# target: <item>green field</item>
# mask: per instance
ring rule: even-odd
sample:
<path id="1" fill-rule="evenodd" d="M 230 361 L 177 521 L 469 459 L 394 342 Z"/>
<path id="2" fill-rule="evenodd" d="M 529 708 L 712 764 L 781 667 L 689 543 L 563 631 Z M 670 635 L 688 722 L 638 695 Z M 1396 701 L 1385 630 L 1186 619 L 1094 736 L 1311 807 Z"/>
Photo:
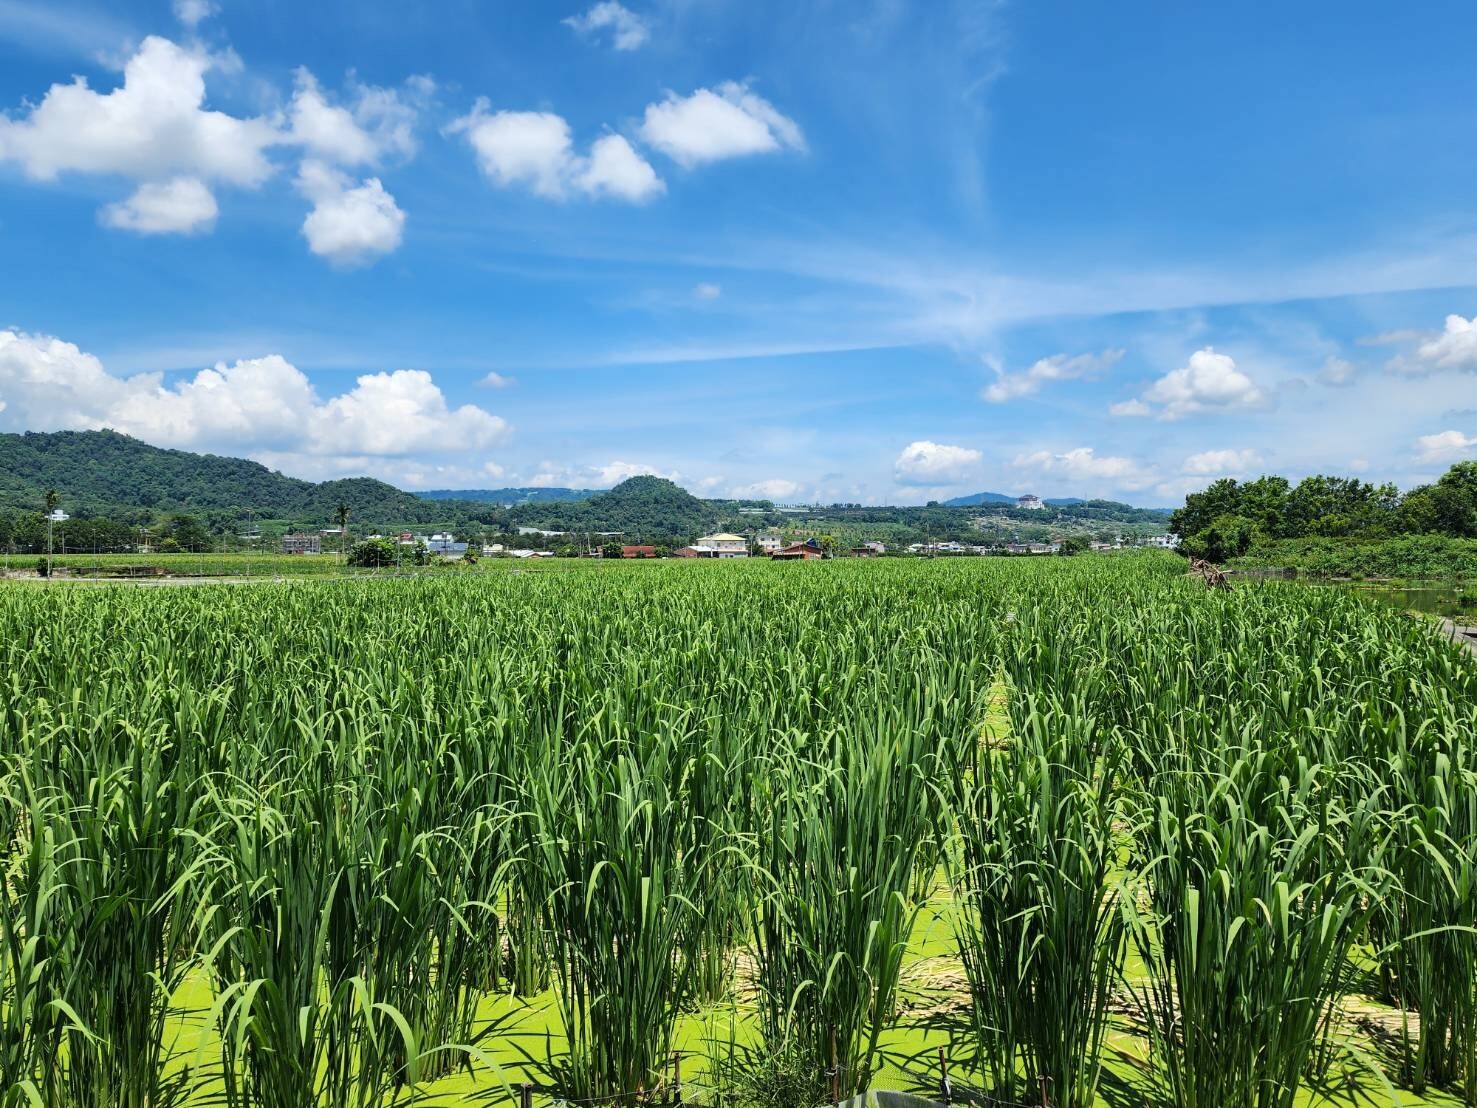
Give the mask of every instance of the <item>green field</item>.
<path id="1" fill-rule="evenodd" d="M 953 1082 L 1018 1102 L 1076 1105 L 1477 1104 L 1477 662 L 1398 611 L 1344 591 L 1277 582 L 1211 593 L 1170 554 L 1113 558 L 595 563 L 498 563 L 415 576 L 160 589 L 0 585 L 0 826 L 5 850 L 0 923 L 0 1104 L 305 1106 L 499 1102 L 524 1080 L 547 1102 L 668 1103 L 679 1051 L 685 1100 L 800 1108 L 868 1088 L 932 1088 L 945 1048 Z"/>

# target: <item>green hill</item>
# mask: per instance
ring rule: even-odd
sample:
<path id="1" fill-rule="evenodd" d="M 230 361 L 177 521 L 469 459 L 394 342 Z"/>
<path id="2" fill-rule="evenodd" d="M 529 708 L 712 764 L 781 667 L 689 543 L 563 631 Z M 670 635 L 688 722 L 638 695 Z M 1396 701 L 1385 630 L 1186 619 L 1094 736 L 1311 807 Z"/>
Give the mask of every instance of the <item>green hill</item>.
<path id="1" fill-rule="evenodd" d="M 618 531 L 627 536 L 653 541 L 667 540 L 686 541 L 716 525 L 721 517 L 717 503 L 701 500 L 669 480 L 653 476 L 636 476 L 628 479 L 609 491 L 578 501 L 521 505 L 510 510 L 509 517 L 512 524 L 562 531 Z"/>
<path id="2" fill-rule="evenodd" d="M 356 525 L 454 523 L 497 516 L 494 506 L 460 501 L 429 501 L 371 478 L 351 478 L 318 483 L 292 478 L 249 460 L 157 448 L 115 431 L 0 434 L 0 512 L 37 512 L 47 488 L 56 488 L 68 513 L 141 521 L 154 516 L 180 511 L 277 518 L 319 524 L 330 523 L 340 502 L 346 504 Z"/>

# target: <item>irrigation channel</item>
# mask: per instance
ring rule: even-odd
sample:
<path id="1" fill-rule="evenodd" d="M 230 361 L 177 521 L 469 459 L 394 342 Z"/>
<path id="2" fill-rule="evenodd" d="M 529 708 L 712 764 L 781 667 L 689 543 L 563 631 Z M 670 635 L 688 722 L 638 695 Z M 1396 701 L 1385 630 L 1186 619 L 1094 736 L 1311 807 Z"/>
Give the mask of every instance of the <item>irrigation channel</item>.
<path id="1" fill-rule="evenodd" d="M 1108 558 L 571 564 L 567 569 L 167 589 L 0 585 L 0 1103 L 93 1108 L 363 1108 L 414 1103 L 714 1104 L 806 1108 L 883 1090 L 941 1099 L 944 1064 L 957 1103 L 1283 1108 L 1307 1104 L 1477 1104 L 1477 665 L 1429 623 L 1354 592 L 1282 581 L 1211 591 L 1170 554 Z"/>

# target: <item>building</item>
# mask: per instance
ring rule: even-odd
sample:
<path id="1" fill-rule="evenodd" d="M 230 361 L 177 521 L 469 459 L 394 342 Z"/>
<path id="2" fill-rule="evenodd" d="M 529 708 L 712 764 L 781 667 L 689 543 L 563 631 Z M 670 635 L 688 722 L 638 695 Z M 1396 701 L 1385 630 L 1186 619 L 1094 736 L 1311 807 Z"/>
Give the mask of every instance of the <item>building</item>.
<path id="1" fill-rule="evenodd" d="M 1151 547 L 1170 550 L 1176 549 L 1179 544 L 1179 536 L 1175 534 L 1168 534 L 1148 536 L 1144 541 L 1145 545 Z"/>
<path id="2" fill-rule="evenodd" d="M 283 536 L 281 542 L 281 550 L 283 554 L 316 555 L 322 553 L 322 541 L 320 535 L 309 533 L 291 533 Z"/>
<path id="3" fill-rule="evenodd" d="M 741 536 L 729 533 L 719 533 L 700 537 L 694 547 L 712 550 L 712 557 L 725 558 L 748 557 L 747 541 Z"/>
<path id="4" fill-rule="evenodd" d="M 1038 496 L 1031 494 L 1026 494 L 1017 498 L 1016 505 L 1018 509 L 1031 510 L 1043 510 L 1046 506 Z"/>
<path id="5" fill-rule="evenodd" d="M 885 553 L 885 544 L 878 542 L 873 541 L 862 543 L 850 550 L 849 554 L 853 557 L 878 557 Z"/>
<path id="6" fill-rule="evenodd" d="M 679 548 L 673 552 L 675 556 L 681 558 L 695 558 L 714 557 L 714 552 L 710 549 L 706 547 L 692 545 Z"/>
<path id="7" fill-rule="evenodd" d="M 516 549 L 510 552 L 514 558 L 550 558 L 554 557 L 554 553 L 550 551 L 523 549 Z"/>
<path id="8" fill-rule="evenodd" d="M 624 559 L 645 558 L 655 558 L 657 554 L 655 545 L 636 545 L 623 545 L 621 556 Z"/>
<path id="9" fill-rule="evenodd" d="M 824 552 L 818 540 L 811 538 L 784 548 L 773 553 L 770 557 L 776 560 L 817 560 L 823 558 Z"/>
<path id="10" fill-rule="evenodd" d="M 429 553 L 444 556 L 459 557 L 465 554 L 468 544 L 463 542 L 456 542 L 454 534 L 447 532 L 440 532 L 430 536 L 425 545 Z"/>
<path id="11" fill-rule="evenodd" d="M 755 536 L 754 543 L 763 555 L 771 555 L 785 546 L 782 536 L 777 533 L 762 533 Z"/>

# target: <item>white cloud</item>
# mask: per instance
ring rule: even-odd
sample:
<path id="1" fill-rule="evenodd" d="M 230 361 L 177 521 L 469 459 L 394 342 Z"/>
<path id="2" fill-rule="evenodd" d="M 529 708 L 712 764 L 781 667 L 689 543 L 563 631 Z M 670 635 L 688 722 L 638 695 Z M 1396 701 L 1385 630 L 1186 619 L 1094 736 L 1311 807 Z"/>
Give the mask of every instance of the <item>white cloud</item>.
<path id="1" fill-rule="evenodd" d="M 192 29 L 196 27 L 207 18 L 216 13 L 218 7 L 210 0 L 173 0 L 173 11 L 178 21 L 187 27 Z"/>
<path id="2" fill-rule="evenodd" d="M 468 114 L 452 122 L 449 132 L 465 134 L 486 177 L 503 187 L 526 187 L 539 196 L 562 200 L 572 193 L 613 197 L 634 202 L 641 202 L 663 191 L 665 186 L 652 168 L 621 135 L 606 135 L 592 143 L 589 157 L 576 155 L 568 122 L 552 112 L 508 111 L 490 112 L 487 99 L 479 99 Z"/>
<path id="3" fill-rule="evenodd" d="M 494 371 L 490 371 L 477 382 L 484 387 L 499 389 L 510 387 L 516 383 L 515 378 L 498 373 Z"/>
<path id="4" fill-rule="evenodd" d="M 83 77 L 50 88 L 40 103 L 19 119 L 0 117 L 0 160 L 16 160 L 33 179 L 48 181 L 67 171 L 121 175 L 150 182 L 180 175 L 250 187 L 262 182 L 273 170 L 264 152 L 281 137 L 269 119 L 237 117 L 204 108 L 206 72 L 220 61 L 201 50 L 187 49 L 161 37 L 149 36 L 125 65 L 123 85 L 107 93 L 94 92 Z"/>
<path id="5" fill-rule="evenodd" d="M 710 301 L 720 298 L 723 290 L 719 284 L 710 282 L 701 282 L 693 287 L 693 295 L 696 299 Z"/>
<path id="6" fill-rule="evenodd" d="M 664 101 L 647 105 L 640 133 L 644 141 L 686 167 L 728 158 L 770 152 L 785 148 L 804 150 L 805 141 L 799 126 L 741 83 L 729 81 L 713 89 L 701 88 L 685 98 L 669 92 Z"/>
<path id="7" fill-rule="evenodd" d="M 1399 356 L 1391 360 L 1388 367 L 1397 372 L 1411 374 L 1424 374 L 1438 372 L 1477 372 L 1477 316 L 1468 319 L 1456 314 L 1447 315 L 1442 333 L 1435 336 L 1424 336 L 1411 354 Z"/>
<path id="8" fill-rule="evenodd" d="M 733 497 L 743 499 L 788 500 L 796 496 L 801 490 L 802 486 L 793 480 L 774 478 L 733 487 L 730 492 Z"/>
<path id="9" fill-rule="evenodd" d="M 1325 361 L 1318 374 L 1318 380 L 1323 384 L 1336 387 L 1341 387 L 1352 384 L 1357 370 L 1353 363 L 1331 354 Z"/>
<path id="10" fill-rule="evenodd" d="M 396 249 L 402 238 L 405 216 L 378 178 L 369 178 L 356 185 L 345 174 L 311 158 L 301 165 L 297 181 L 298 189 L 313 202 L 314 207 L 303 222 L 302 231 L 311 251 L 338 266 L 347 267 L 367 264 Z"/>
<path id="11" fill-rule="evenodd" d="M 353 84 L 351 106 L 333 103 L 307 68 L 299 68 L 295 75 L 295 90 L 288 112 L 291 140 L 303 147 L 311 156 L 346 166 L 374 165 L 387 155 L 410 157 L 415 151 L 414 129 L 419 108 L 434 87 L 427 77 L 412 78 L 405 95 L 394 89 Z"/>
<path id="12" fill-rule="evenodd" d="M 602 0 L 581 14 L 567 18 L 562 22 L 582 34 L 593 34 L 602 30 L 609 30 L 611 34 L 611 44 L 617 51 L 628 51 L 636 49 L 645 44 L 649 38 L 649 27 L 645 19 L 625 7 L 616 0 Z"/>
<path id="13" fill-rule="evenodd" d="M 593 142 L 588 159 L 583 160 L 574 176 L 574 185 L 591 196 L 608 196 L 632 202 L 641 202 L 666 190 L 665 186 L 650 164 L 638 154 L 625 137 L 618 135 L 605 135 Z"/>
<path id="14" fill-rule="evenodd" d="M 568 465 L 547 461 L 541 462 L 535 475 L 527 480 L 527 485 L 534 487 L 576 487 L 609 488 L 633 476 L 653 475 L 675 481 L 681 479 L 677 471 L 664 471 L 654 465 L 617 460 L 600 465 Z"/>
<path id="15" fill-rule="evenodd" d="M 899 483 L 917 485 L 938 485 L 964 478 L 982 459 L 981 451 L 971 448 L 920 440 L 907 445 L 894 461 L 894 476 Z"/>
<path id="16" fill-rule="evenodd" d="M 1182 469 L 1186 474 L 1201 475 L 1227 475 L 1243 473 L 1261 464 L 1262 460 L 1260 454 L 1254 449 L 1222 449 L 1201 452 L 1190 456 L 1185 459 Z"/>
<path id="17" fill-rule="evenodd" d="M 1419 449 L 1418 460 L 1423 463 L 1434 463 L 1445 464 L 1477 456 L 1477 436 L 1469 436 L 1457 430 L 1448 430 L 1433 434 L 1421 436 L 1416 440 Z"/>
<path id="18" fill-rule="evenodd" d="M 1034 394 L 1047 382 L 1091 377 L 1114 365 L 1124 355 L 1122 349 L 1110 349 L 1097 354 L 1088 353 L 1071 356 L 1061 353 L 1040 359 L 1023 371 L 1016 373 L 1000 372 L 996 381 L 982 390 L 982 398 L 992 403 L 1000 403 Z"/>
<path id="19" fill-rule="evenodd" d="M 144 183 L 128 199 L 105 206 L 99 213 L 100 221 L 107 226 L 147 234 L 174 233 L 191 234 L 212 229 L 219 209 L 211 190 L 198 178 L 179 177 L 165 181 Z"/>
<path id="20" fill-rule="evenodd" d="M 1264 394 L 1246 374 L 1237 368 L 1233 358 L 1207 347 L 1193 353 L 1186 365 L 1171 371 L 1153 383 L 1138 399 L 1113 405 L 1109 410 L 1111 415 L 1143 415 L 1156 406 L 1160 419 L 1176 420 L 1192 414 L 1257 408 L 1265 402 Z"/>
<path id="21" fill-rule="evenodd" d="M 1138 489 L 1148 486 L 1154 479 L 1151 471 L 1132 459 L 1121 456 L 1098 456 L 1092 447 L 1080 447 L 1059 454 L 1044 450 L 1016 455 L 1012 464 L 1016 467 L 1047 475 L 1055 475 L 1078 481 L 1104 482 L 1127 489 Z"/>
<path id="22" fill-rule="evenodd" d="M 57 338 L 0 330 L 0 427 L 8 430 L 115 429 L 156 445 L 186 449 L 237 450 L 257 458 L 402 457 L 459 453 L 497 445 L 509 433 L 505 420 L 471 404 L 452 408 L 429 373 L 408 369 L 361 375 L 351 390 L 323 400 L 305 374 L 278 355 L 219 364 L 176 383 L 167 383 L 160 373 L 147 373 L 125 378 L 108 374 L 98 359 Z"/>

